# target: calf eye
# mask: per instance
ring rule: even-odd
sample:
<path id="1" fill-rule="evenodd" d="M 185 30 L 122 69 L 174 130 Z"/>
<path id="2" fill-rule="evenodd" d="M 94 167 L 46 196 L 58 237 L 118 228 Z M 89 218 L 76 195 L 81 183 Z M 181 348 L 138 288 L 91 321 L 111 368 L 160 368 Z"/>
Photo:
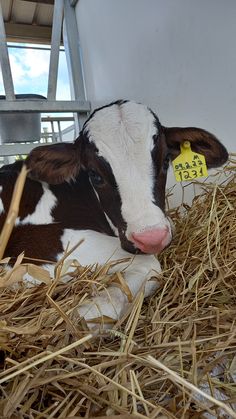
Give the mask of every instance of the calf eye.
<path id="1" fill-rule="evenodd" d="M 98 186 L 104 183 L 103 179 L 95 170 L 91 169 L 88 172 L 89 177 L 93 184 L 97 186 Z"/>

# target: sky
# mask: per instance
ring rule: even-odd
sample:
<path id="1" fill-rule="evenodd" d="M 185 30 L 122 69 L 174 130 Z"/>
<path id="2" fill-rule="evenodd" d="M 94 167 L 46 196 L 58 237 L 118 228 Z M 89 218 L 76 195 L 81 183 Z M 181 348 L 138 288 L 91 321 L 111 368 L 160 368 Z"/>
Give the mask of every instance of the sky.
<path id="1" fill-rule="evenodd" d="M 49 68 L 50 51 L 46 50 L 39 50 L 16 48 L 8 48 L 15 92 L 16 93 L 31 93 L 40 94 L 46 96 L 47 94 L 47 87 Z M 60 52 L 59 67 L 58 80 L 57 99 L 65 100 L 70 99 L 70 93 L 67 68 L 65 54 L 64 52 Z M 0 94 L 4 94 L 3 84 L 1 70 L 0 73 Z"/>
<path id="2" fill-rule="evenodd" d="M 8 46 L 8 50 L 12 74 L 15 94 L 39 94 L 47 97 L 48 79 L 49 69 L 50 51 L 48 50 L 15 48 L 11 46 L 24 46 L 24 44 L 14 44 L 10 43 Z M 56 99 L 61 100 L 70 100 L 70 91 L 68 74 L 66 61 L 65 52 L 61 50 L 59 58 L 59 66 L 58 73 L 57 92 Z M 0 95 L 5 95 L 3 84 L 1 68 L 0 69 Z M 61 122 L 61 128 L 63 129 L 72 124 L 72 122 Z M 48 123 L 42 122 L 42 131 L 46 126 L 50 132 L 51 128 Z M 30 44 L 29 47 L 45 48 L 49 48 L 41 45 L 35 45 Z M 56 115 L 68 116 L 72 114 L 58 114 Z M 57 125 L 55 125 L 55 129 L 57 132 Z M 54 112 L 51 116 L 56 116 Z"/>

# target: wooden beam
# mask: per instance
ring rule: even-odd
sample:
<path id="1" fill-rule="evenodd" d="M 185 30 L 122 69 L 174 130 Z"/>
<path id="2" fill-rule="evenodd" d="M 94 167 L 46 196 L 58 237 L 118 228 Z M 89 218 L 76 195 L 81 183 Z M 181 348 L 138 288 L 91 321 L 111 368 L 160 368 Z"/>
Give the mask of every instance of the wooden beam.
<path id="1" fill-rule="evenodd" d="M 14 42 L 40 43 L 46 44 L 50 44 L 51 40 L 52 28 L 48 26 L 42 26 L 26 24 L 5 23 L 5 29 L 7 41 Z"/>

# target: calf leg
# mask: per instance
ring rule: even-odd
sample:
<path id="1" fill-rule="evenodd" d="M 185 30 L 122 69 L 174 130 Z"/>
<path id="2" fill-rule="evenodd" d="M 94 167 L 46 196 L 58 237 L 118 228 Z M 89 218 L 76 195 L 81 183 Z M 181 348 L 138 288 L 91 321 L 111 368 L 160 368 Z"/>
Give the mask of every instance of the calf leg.
<path id="1" fill-rule="evenodd" d="M 102 265 L 108 262 L 115 261 L 120 259 L 129 258 L 126 262 L 119 263 L 111 268 L 109 272 L 113 272 L 122 271 L 125 280 L 134 298 L 143 286 L 146 296 L 152 295 L 158 287 L 158 281 L 154 278 L 150 279 L 161 272 L 160 265 L 157 259 L 152 255 L 132 255 L 121 248 L 119 239 L 89 230 L 81 231 L 65 230 L 62 240 L 63 248 L 67 247 L 69 241 L 71 247 L 83 238 L 84 242 L 74 251 L 70 257 L 76 258 L 82 266 L 97 264 Z M 103 316 L 107 316 L 115 320 L 119 319 L 126 309 L 129 303 L 126 295 L 116 285 L 111 285 L 105 290 L 100 291 L 98 295 L 94 297 L 87 303 L 79 307 L 79 313 L 87 320 Z"/>

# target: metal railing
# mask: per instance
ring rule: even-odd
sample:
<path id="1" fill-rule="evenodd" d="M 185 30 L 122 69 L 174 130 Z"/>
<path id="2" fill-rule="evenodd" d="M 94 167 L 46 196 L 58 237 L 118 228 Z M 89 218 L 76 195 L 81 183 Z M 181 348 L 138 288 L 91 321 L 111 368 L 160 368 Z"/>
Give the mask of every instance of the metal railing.
<path id="1" fill-rule="evenodd" d="M 41 122 L 47 123 L 50 125 L 51 131 L 46 130 L 48 129 L 43 128 L 43 130 L 41 134 L 41 138 L 46 140 L 44 142 L 48 142 L 49 139 L 54 142 L 57 141 L 63 141 L 63 134 L 65 130 L 65 133 L 69 132 L 68 129 L 70 128 L 70 131 L 73 131 L 75 127 L 74 126 L 74 117 L 53 117 L 49 116 L 47 117 L 43 117 L 41 118 Z M 60 124 L 64 122 L 71 122 L 71 126 L 63 130 Z M 56 124 L 56 129 L 55 127 Z"/>
<path id="2" fill-rule="evenodd" d="M 50 129 L 47 127 L 42 128 L 40 137 L 40 141 L 30 142 L 14 143 L 0 144 L 0 158 L 2 157 L 0 164 L 8 163 L 7 156 L 12 156 L 25 155 L 29 153 L 32 149 L 40 145 L 51 143 L 55 143 L 63 141 L 72 141 L 75 136 L 75 129 L 74 118 L 73 116 L 67 117 L 55 117 L 47 116 L 41 118 L 41 124 L 45 123 L 49 125 Z M 65 122 L 71 122 L 70 125 L 63 129 L 61 124 Z"/>
<path id="3" fill-rule="evenodd" d="M 77 23 L 73 4 L 67 0 L 55 0 L 54 7 L 52 32 L 47 94 L 46 100 L 16 100 L 9 58 L 7 42 L 2 11 L 0 1 L 0 63 L 6 100 L 1 100 L 0 107 L 0 112 L 8 113 L 17 112 L 34 112 L 43 113 L 47 112 L 54 113 L 60 112 L 64 113 L 72 112 L 75 125 L 75 135 L 78 134 L 79 128 L 87 117 L 90 111 L 90 103 L 86 100 L 79 44 Z M 63 31 L 64 37 L 64 42 L 70 75 L 73 100 L 56 100 L 56 96 L 58 72 L 59 57 L 62 35 Z M 22 154 L 27 154 L 27 151 L 35 145 L 23 144 L 14 144 L 14 146 L 6 144 L 0 145 L 0 155 L 12 154 L 16 147 L 22 151 Z M 52 138 L 61 141 L 61 135 L 60 122 L 63 119 L 55 117 L 52 126 Z M 58 130 L 59 136 L 56 136 L 54 131 L 54 122 L 58 123 Z M 64 20 L 64 28 L 62 30 L 63 24 Z"/>

